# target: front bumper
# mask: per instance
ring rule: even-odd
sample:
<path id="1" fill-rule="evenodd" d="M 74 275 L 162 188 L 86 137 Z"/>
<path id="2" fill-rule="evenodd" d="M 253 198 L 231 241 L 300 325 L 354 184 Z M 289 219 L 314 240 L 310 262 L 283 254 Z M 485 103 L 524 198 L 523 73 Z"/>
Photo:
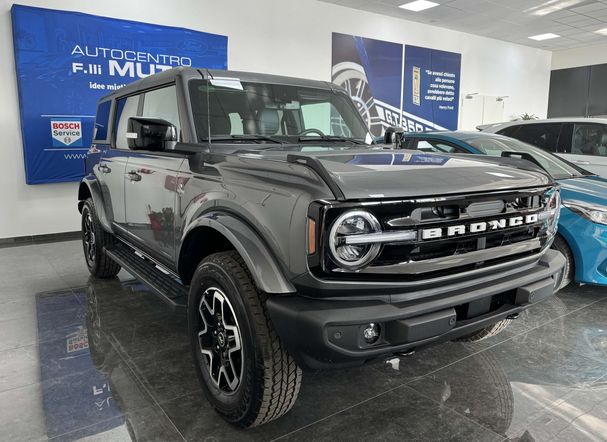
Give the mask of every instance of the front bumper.
<path id="1" fill-rule="evenodd" d="M 387 355 L 408 352 L 469 334 L 516 314 L 533 304 L 551 296 L 560 283 L 565 260 L 559 251 L 547 250 L 535 266 L 514 276 L 510 275 L 501 279 L 480 278 L 475 285 L 464 290 L 455 289 L 446 295 L 443 286 L 438 296 L 428 295 L 416 300 L 390 303 L 379 300 L 328 300 L 312 299 L 297 295 L 273 296 L 268 299 L 267 308 L 273 323 L 281 339 L 300 365 L 315 369 L 355 365 Z M 371 346 L 363 341 L 362 331 L 368 323 L 380 324 L 381 334 L 379 340 Z"/>

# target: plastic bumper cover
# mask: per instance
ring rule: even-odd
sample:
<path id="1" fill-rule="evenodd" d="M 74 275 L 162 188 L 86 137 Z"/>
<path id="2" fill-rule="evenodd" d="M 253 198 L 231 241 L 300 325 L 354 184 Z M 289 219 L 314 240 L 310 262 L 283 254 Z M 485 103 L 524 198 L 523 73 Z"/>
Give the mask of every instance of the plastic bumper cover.
<path id="1" fill-rule="evenodd" d="M 438 297 L 428 296 L 412 301 L 392 304 L 380 301 L 324 300 L 307 298 L 297 295 L 273 296 L 268 299 L 267 309 L 280 337 L 300 365 L 312 368 L 324 368 L 355 365 L 387 355 L 406 352 L 467 335 L 520 312 L 529 306 L 552 295 L 560 282 L 565 259 L 558 251 L 547 250 L 536 266 L 513 277 L 509 276 L 498 282 L 494 279 L 489 283 L 479 280 L 475 286 L 463 292 L 458 291 Z M 364 341 L 362 330 L 370 323 L 379 324 L 381 332 L 378 342 L 370 344 Z"/>

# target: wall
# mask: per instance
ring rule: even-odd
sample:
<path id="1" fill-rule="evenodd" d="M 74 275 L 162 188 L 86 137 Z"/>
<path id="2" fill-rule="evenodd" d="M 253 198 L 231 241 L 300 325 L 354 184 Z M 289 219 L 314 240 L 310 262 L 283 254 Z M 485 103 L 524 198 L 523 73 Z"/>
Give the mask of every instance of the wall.
<path id="1" fill-rule="evenodd" d="M 584 66 L 607 63 L 607 44 L 604 45 L 592 46 L 567 50 L 557 51 L 553 53 L 552 62 L 552 70 Z"/>
<path id="2" fill-rule="evenodd" d="M 500 96 L 507 95 L 504 114 L 506 118 L 525 112 L 546 116 L 551 57 L 549 52 L 346 8 L 313 0 L 225 0 L 221 1 L 199 0 L 150 0 L 142 1 L 106 0 L 102 2 L 90 0 L 20 0 L 21 4 L 59 9 L 71 10 L 100 15 L 189 28 L 227 35 L 229 39 L 229 68 L 326 80 L 330 79 L 331 53 L 331 33 L 335 31 L 462 53 L 462 71 L 461 92 Z M 0 132 L 3 138 L 0 153 L 0 238 L 27 235 L 79 230 L 79 218 L 76 208 L 76 184 L 25 186 L 9 11 L 12 1 L 0 0 L 0 84 Z"/>

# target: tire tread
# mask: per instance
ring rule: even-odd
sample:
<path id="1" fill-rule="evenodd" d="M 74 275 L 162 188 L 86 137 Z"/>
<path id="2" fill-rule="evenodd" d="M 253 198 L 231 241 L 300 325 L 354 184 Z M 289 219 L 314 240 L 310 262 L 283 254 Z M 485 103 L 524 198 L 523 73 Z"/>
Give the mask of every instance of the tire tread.
<path id="1" fill-rule="evenodd" d="M 513 320 L 511 319 L 504 319 L 490 326 L 484 328 L 474 333 L 455 339 L 455 341 L 460 342 L 476 342 L 484 340 L 492 337 L 497 335 L 503 331 Z"/>
<path id="2" fill-rule="evenodd" d="M 257 289 L 249 271 L 242 257 L 235 251 L 216 253 L 205 258 L 200 265 L 211 262 L 223 268 L 240 288 L 240 293 L 244 302 L 251 308 L 251 320 L 261 352 L 261 358 L 257 362 L 253 376 L 255 381 L 247 384 L 247 390 L 245 397 L 254 398 L 248 410 L 244 410 L 232 416 L 225 416 L 228 420 L 241 427 L 253 427 L 265 424 L 287 413 L 293 406 L 296 401 L 300 388 L 302 379 L 302 371 L 285 349 L 270 320 L 266 307 L 267 294 Z M 261 382 L 263 386 L 260 395 L 253 391 L 255 382 Z"/>

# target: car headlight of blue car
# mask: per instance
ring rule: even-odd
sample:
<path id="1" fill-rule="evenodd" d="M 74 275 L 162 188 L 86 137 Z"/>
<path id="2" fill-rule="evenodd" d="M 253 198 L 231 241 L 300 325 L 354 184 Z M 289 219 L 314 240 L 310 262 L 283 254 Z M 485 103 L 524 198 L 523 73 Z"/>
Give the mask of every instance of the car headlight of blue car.
<path id="1" fill-rule="evenodd" d="M 607 225 L 607 207 L 598 205 L 595 205 L 575 200 L 563 200 L 563 206 L 564 206 L 581 216 L 590 221 L 598 224 Z"/>

